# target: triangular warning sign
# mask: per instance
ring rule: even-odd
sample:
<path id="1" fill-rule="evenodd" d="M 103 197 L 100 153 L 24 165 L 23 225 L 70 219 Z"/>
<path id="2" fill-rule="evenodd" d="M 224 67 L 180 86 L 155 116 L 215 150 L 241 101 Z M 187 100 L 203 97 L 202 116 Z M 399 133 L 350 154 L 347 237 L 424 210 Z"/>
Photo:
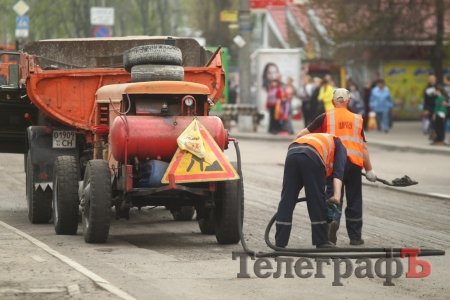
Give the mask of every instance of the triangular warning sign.
<path id="1" fill-rule="evenodd" d="M 203 125 L 199 122 L 199 128 L 203 140 L 205 151 L 205 157 L 201 159 L 189 152 L 178 148 L 163 177 L 161 183 L 169 183 L 169 174 L 173 174 L 175 183 L 200 182 L 235 180 L 239 179 L 237 172 L 226 158 L 214 139 Z"/>

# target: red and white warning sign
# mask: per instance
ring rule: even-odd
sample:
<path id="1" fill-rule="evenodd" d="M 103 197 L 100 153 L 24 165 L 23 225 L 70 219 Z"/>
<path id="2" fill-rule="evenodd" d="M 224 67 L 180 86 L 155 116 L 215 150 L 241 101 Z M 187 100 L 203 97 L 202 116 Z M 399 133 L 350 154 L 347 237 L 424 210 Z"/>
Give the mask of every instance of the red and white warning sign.
<path id="1" fill-rule="evenodd" d="M 206 128 L 198 121 L 200 133 L 202 138 L 205 152 L 204 158 L 200 158 L 193 154 L 178 147 L 178 148 L 161 182 L 164 183 L 169 183 L 169 174 L 173 174 L 175 183 L 200 182 L 235 180 L 239 179 L 237 172 L 226 158 L 217 144 Z"/>

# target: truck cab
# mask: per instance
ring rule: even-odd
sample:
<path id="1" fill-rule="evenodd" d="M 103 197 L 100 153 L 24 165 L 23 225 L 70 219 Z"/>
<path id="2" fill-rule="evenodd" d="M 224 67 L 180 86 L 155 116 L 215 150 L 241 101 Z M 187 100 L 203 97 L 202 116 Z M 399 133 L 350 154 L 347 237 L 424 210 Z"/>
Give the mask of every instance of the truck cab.
<path id="1" fill-rule="evenodd" d="M 27 153 L 26 139 L 26 128 L 31 125 L 38 123 L 38 111 L 35 105 L 28 98 L 25 85 L 19 83 L 19 77 L 20 65 L 18 64 L 20 56 L 20 52 L 14 51 L 4 51 L 0 50 L 0 139 L 0 153 Z"/>

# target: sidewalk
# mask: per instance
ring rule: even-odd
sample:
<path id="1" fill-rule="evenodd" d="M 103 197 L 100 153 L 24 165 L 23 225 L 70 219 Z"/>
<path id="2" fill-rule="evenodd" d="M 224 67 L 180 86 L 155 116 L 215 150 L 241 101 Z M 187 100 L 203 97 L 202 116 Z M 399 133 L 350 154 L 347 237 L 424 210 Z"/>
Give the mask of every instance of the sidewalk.
<path id="1" fill-rule="evenodd" d="M 31 299 L 35 300 L 60 299 L 125 299 L 130 300 L 135 299 L 113 286 L 107 281 L 86 269 L 77 263 L 23 232 L 1 221 L 0 222 L 0 270 L 0 299 Z"/>
<path id="2" fill-rule="evenodd" d="M 389 133 L 373 131 L 365 132 L 368 146 L 372 147 L 374 146 L 383 148 L 388 150 L 409 151 L 419 153 L 429 153 L 446 155 L 450 155 L 450 146 L 431 146 L 427 135 L 422 134 L 421 121 L 398 121 L 394 123 L 393 127 Z M 234 126 L 230 131 L 230 137 L 241 139 L 263 140 L 270 141 L 292 141 L 297 133 L 301 131 L 304 127 L 304 123 L 303 120 L 294 120 L 293 123 L 295 135 L 283 136 L 269 134 L 266 129 L 261 125 L 256 132 L 239 132 L 237 126 Z M 450 133 L 447 133 L 446 140 L 448 140 Z"/>

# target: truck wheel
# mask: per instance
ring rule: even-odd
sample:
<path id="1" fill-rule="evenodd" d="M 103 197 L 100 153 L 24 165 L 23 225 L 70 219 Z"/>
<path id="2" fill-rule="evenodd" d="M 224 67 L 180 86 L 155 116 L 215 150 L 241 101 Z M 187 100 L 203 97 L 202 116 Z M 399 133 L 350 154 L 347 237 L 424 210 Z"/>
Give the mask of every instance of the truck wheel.
<path id="1" fill-rule="evenodd" d="M 198 220 L 199 227 L 202 234 L 214 234 L 215 232 L 215 223 L 214 212 L 215 211 L 211 210 L 207 218 L 202 219 Z"/>
<path id="2" fill-rule="evenodd" d="M 71 156 L 61 156 L 56 159 L 54 166 L 53 183 L 53 216 L 55 231 L 57 235 L 75 235 L 78 227 L 79 204 L 78 193 L 78 172 L 75 157 Z"/>
<path id="3" fill-rule="evenodd" d="M 244 207 L 243 205 L 244 201 L 243 179 L 241 178 L 237 180 L 218 182 L 218 191 L 219 198 L 214 209 L 215 225 L 215 231 L 217 242 L 220 244 L 234 244 L 238 243 L 240 239 L 238 227 L 239 222 L 243 223 Z M 242 216 L 241 220 L 238 219 L 238 203 L 241 202 Z M 236 164 L 232 163 L 233 167 L 237 170 Z M 240 185 L 239 192 L 238 189 L 238 185 Z"/>
<path id="4" fill-rule="evenodd" d="M 144 45 L 132 48 L 128 50 L 123 53 L 123 57 L 124 67 L 126 71 L 130 72 L 133 67 L 139 65 L 153 64 L 166 65 L 174 65 L 181 66 L 182 62 L 182 54 L 180 49 L 174 46 L 170 45 L 160 44 L 154 45 Z"/>
<path id="5" fill-rule="evenodd" d="M 138 65 L 133 67 L 132 66 L 131 75 L 131 81 L 134 82 L 162 81 L 184 81 L 184 68 L 180 66 L 168 65 Z"/>
<path id="6" fill-rule="evenodd" d="M 107 162 L 102 160 L 90 160 L 86 166 L 83 185 L 84 203 L 84 211 L 82 215 L 82 222 L 84 239 L 88 243 L 105 243 L 108 237 L 110 225 L 111 213 L 111 174 Z"/>
<path id="7" fill-rule="evenodd" d="M 188 221 L 192 220 L 195 210 L 194 206 L 182 206 L 180 209 L 180 211 L 175 210 L 171 211 L 173 217 L 175 221 Z"/>
<path id="8" fill-rule="evenodd" d="M 26 171 L 26 192 L 27 196 L 28 218 L 32 224 L 44 224 L 49 222 L 52 216 L 52 195 L 51 190 L 47 189 L 45 191 L 39 186 L 36 190 L 33 175 L 33 165 L 31 161 L 30 149 L 27 154 Z"/>

